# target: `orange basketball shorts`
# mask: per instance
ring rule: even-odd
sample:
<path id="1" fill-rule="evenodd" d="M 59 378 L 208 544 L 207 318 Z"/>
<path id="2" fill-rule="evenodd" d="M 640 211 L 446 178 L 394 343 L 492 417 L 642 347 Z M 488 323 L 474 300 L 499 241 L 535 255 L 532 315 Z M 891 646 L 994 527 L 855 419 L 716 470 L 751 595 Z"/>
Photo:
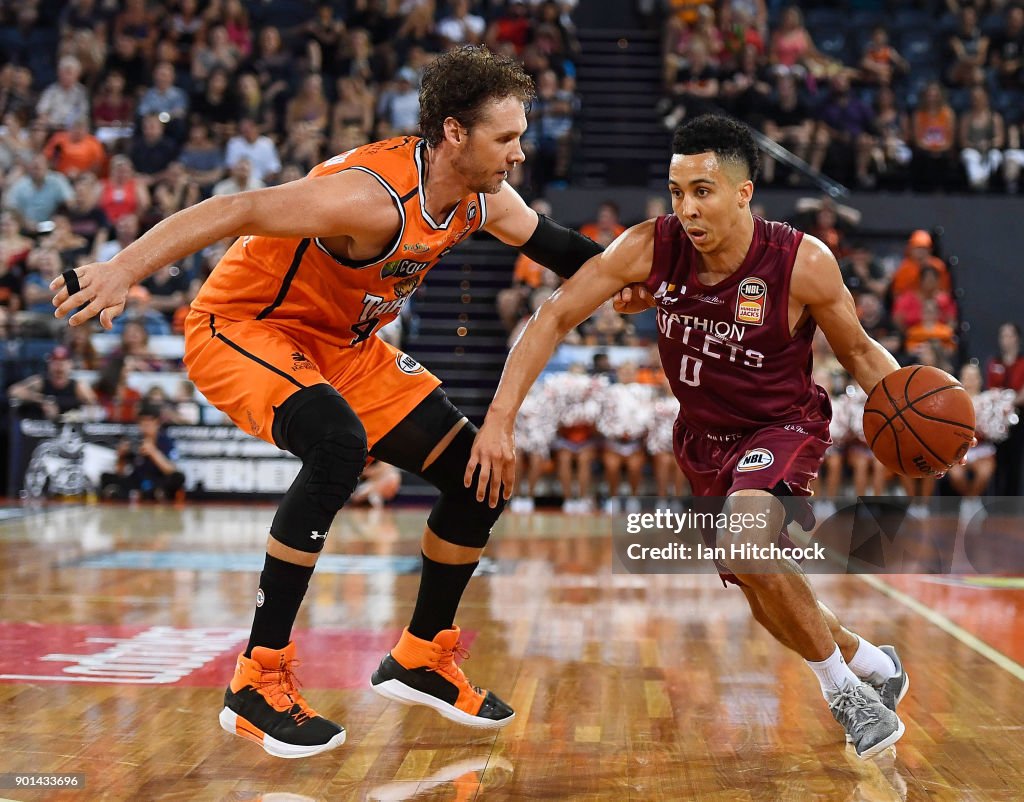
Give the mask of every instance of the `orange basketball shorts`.
<path id="1" fill-rule="evenodd" d="M 331 384 L 355 411 L 365 429 L 370 449 L 439 385 L 441 381 L 409 356 L 374 336 L 355 347 L 338 348 L 302 330 L 266 320 L 227 321 L 193 310 L 186 316 L 184 361 L 196 389 L 243 430 L 271 443 L 275 409 L 295 392 L 317 384 Z"/>

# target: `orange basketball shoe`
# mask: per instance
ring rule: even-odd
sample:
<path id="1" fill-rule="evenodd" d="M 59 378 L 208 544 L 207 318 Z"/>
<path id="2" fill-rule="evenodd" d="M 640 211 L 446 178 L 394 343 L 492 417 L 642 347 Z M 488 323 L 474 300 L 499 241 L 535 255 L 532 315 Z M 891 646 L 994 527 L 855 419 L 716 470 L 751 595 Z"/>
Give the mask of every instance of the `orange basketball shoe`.
<path id="1" fill-rule="evenodd" d="M 432 641 L 421 640 L 405 629 L 397 646 L 384 658 L 371 678 L 371 687 L 380 695 L 407 705 L 425 705 L 437 711 L 445 718 L 466 726 L 484 729 L 499 729 L 510 723 L 515 715 L 512 708 L 491 692 L 471 685 L 462 670 L 455 662 L 455 656 L 469 657 L 459 642 L 460 628 L 442 630 Z"/>
<path id="2" fill-rule="evenodd" d="M 256 742 L 271 755 L 284 758 L 308 757 L 344 744 L 346 733 L 343 727 L 320 716 L 310 708 L 300 693 L 293 670 L 297 663 L 294 642 L 290 642 L 284 649 L 276 650 L 264 647 L 253 647 L 251 659 L 239 654 L 235 673 L 225 694 L 225 705 L 218 718 L 224 730 Z"/>

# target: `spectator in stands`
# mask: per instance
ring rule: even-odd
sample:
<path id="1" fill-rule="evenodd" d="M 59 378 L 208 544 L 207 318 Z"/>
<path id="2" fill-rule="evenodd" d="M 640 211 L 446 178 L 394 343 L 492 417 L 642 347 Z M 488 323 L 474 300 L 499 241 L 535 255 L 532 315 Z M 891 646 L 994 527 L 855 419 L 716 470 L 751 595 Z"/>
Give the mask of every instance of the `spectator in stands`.
<path id="1" fill-rule="evenodd" d="M 66 327 L 63 334 L 63 344 L 69 351 L 75 369 L 94 370 L 100 367 L 100 357 L 92 341 L 94 328 L 91 321 L 82 326 Z"/>
<path id="2" fill-rule="evenodd" d="M 139 408 L 137 417 L 139 436 L 138 440 L 125 439 L 118 445 L 116 473 L 104 473 L 101 478 L 101 496 L 106 499 L 149 499 L 161 501 L 176 499 L 183 487 L 185 478 L 175 463 L 178 458 L 174 442 L 161 426 L 161 410 L 147 405 L 143 405 Z"/>
<path id="3" fill-rule="evenodd" d="M 975 191 L 986 191 L 989 187 L 990 179 L 999 169 L 1003 161 L 1002 149 L 1005 145 L 1005 131 L 1002 115 L 991 109 L 988 93 L 982 86 L 975 86 L 970 90 L 971 106 L 961 117 L 959 124 L 959 143 L 961 150 L 960 156 L 966 172 L 969 187 Z"/>
<path id="4" fill-rule="evenodd" d="M 180 161 L 175 161 L 170 163 L 160 179 L 154 185 L 152 195 L 153 203 L 143 228 L 149 228 L 165 218 L 189 206 L 196 205 L 202 198 L 199 185 L 193 182 Z"/>
<path id="5" fill-rule="evenodd" d="M 877 93 L 875 103 L 874 124 L 878 137 L 872 156 L 877 174 L 884 179 L 896 179 L 911 161 L 912 151 L 908 143 L 910 139 L 910 128 L 908 116 L 897 106 L 895 93 L 891 87 L 881 87 Z"/>
<path id="6" fill-rule="evenodd" d="M 831 198 L 823 198 L 814 212 L 813 219 L 806 229 L 807 233 L 821 240 L 833 253 L 837 260 L 843 260 L 848 252 L 847 239 L 847 233 L 850 227 L 846 220 L 841 218 L 836 205 Z"/>
<path id="7" fill-rule="evenodd" d="M 872 30 L 871 37 L 865 46 L 864 52 L 860 61 L 859 80 L 865 83 L 886 87 L 890 87 L 895 79 L 909 72 L 909 64 L 889 42 L 887 27 L 879 25 Z"/>
<path id="8" fill-rule="evenodd" d="M 219 15 L 214 17 L 215 21 L 223 24 L 228 34 L 229 39 L 243 57 L 249 56 L 252 49 L 252 32 L 249 19 L 249 15 L 242 0 L 227 0 L 223 5 L 223 10 Z"/>
<path id="9" fill-rule="evenodd" d="M 242 68 L 255 74 L 259 84 L 263 102 L 273 108 L 277 119 L 281 119 L 285 96 L 290 88 L 295 75 L 295 65 L 291 54 L 284 48 L 280 32 L 275 26 L 266 26 L 260 30 L 256 50 L 252 56 L 243 64 Z"/>
<path id="10" fill-rule="evenodd" d="M 179 265 L 174 264 L 165 266 L 150 276 L 143 280 L 142 284 L 150 293 L 152 307 L 170 320 L 174 317 L 175 313 L 182 305 L 187 303 L 190 281 L 186 272 Z"/>
<path id="11" fill-rule="evenodd" d="M 1022 469 L 1024 465 L 1024 356 L 1021 352 L 1021 334 L 1019 325 L 1009 321 L 1001 324 L 998 331 L 998 354 L 988 361 L 986 373 L 988 389 L 1010 389 L 1016 393 L 1015 406 L 1017 421 L 1010 428 L 1008 437 L 997 446 L 996 458 L 997 462 L 994 493 L 1000 496 L 1014 496 L 1020 494 Z"/>
<path id="12" fill-rule="evenodd" d="M 75 194 L 66 176 L 50 169 L 45 155 L 39 154 L 29 162 L 26 173 L 12 184 L 4 199 L 4 206 L 15 211 L 30 229 L 35 229 L 39 223 L 50 220 L 55 211 L 63 204 L 68 202 Z"/>
<path id="13" fill-rule="evenodd" d="M 915 352 L 926 342 L 930 342 L 937 347 L 941 349 L 946 357 L 952 357 L 956 344 L 956 337 L 953 327 L 943 319 L 939 304 L 936 299 L 931 298 L 921 301 L 921 319 L 916 323 L 907 327 L 905 338 L 905 346 L 908 351 Z"/>
<path id="14" fill-rule="evenodd" d="M 159 336 L 171 334 L 169 322 L 160 312 L 153 308 L 151 292 L 141 285 L 135 285 L 129 291 L 124 312 L 115 319 L 111 330 L 115 333 L 121 333 L 128 324 L 137 323 L 142 325 L 148 336 Z"/>
<path id="15" fill-rule="evenodd" d="M 840 265 L 844 283 L 853 295 L 855 299 L 864 293 L 871 293 L 880 298 L 884 298 L 888 289 L 888 277 L 885 270 L 874 257 L 872 251 L 863 243 L 855 243 L 849 250 L 848 256 Z"/>
<path id="16" fill-rule="evenodd" d="M 345 22 L 335 17 L 335 10 L 331 2 L 320 2 L 317 7 L 316 16 L 305 24 L 303 31 L 306 44 L 307 56 L 311 71 L 332 76 L 338 74 L 340 53 L 346 37 Z"/>
<path id="17" fill-rule="evenodd" d="M 898 355 L 903 351 L 901 334 L 899 329 L 893 322 L 886 310 L 881 298 L 872 293 L 865 292 L 859 294 L 856 299 L 857 314 L 862 326 L 872 339 L 878 342 L 892 354 Z"/>
<path id="18" fill-rule="evenodd" d="M 202 86 L 202 90 L 194 95 L 191 101 L 191 111 L 193 118 L 189 132 L 197 125 L 210 126 L 220 140 L 234 131 L 235 124 L 242 112 L 238 97 L 230 85 L 229 72 L 222 67 L 214 67 Z M 256 79 L 251 79 L 254 87 Z"/>
<path id="19" fill-rule="evenodd" d="M 175 69 L 172 63 L 164 61 L 156 66 L 153 75 L 153 85 L 143 94 L 138 107 L 138 114 L 144 118 L 148 115 L 157 115 L 160 121 L 166 123 L 171 137 L 180 141 L 185 130 L 184 123 L 189 104 L 188 95 L 179 87 L 175 86 Z"/>
<path id="20" fill-rule="evenodd" d="M 134 131 L 135 108 L 134 100 L 126 92 L 125 76 L 119 70 L 112 70 L 107 73 L 99 91 L 93 96 L 92 107 L 93 122 L 96 128 L 96 138 L 109 147 L 121 139 L 130 137 Z"/>
<path id="21" fill-rule="evenodd" d="M 311 73 L 303 79 L 299 93 L 288 102 L 286 116 L 286 130 L 290 132 L 295 126 L 303 125 L 322 135 L 326 132 L 329 119 L 329 105 L 323 91 L 322 76 L 317 73 Z M 418 115 L 418 102 L 416 108 Z"/>
<path id="22" fill-rule="evenodd" d="M 58 66 L 57 81 L 49 86 L 43 93 L 36 108 L 37 115 L 44 124 L 52 128 L 69 128 L 78 120 L 88 121 L 90 106 L 86 88 L 80 81 L 82 71 L 80 61 L 73 56 L 65 56 L 60 61 Z"/>
<path id="23" fill-rule="evenodd" d="M 102 38 L 106 39 L 107 27 L 107 16 L 104 10 L 97 7 L 97 0 L 70 0 L 64 6 L 59 16 L 58 26 L 61 33 L 81 30 L 94 31 Z"/>
<path id="24" fill-rule="evenodd" d="M 22 287 L 23 309 L 34 314 L 47 321 L 52 317 L 53 309 L 47 298 L 52 296 L 48 285 L 65 269 L 60 254 L 56 249 L 41 244 L 30 252 L 26 261 L 27 270 Z"/>
<path id="25" fill-rule="evenodd" d="M 248 160 L 252 177 L 257 183 L 271 180 L 282 169 L 276 146 L 269 137 L 260 134 L 255 121 L 249 117 L 244 117 L 239 122 L 239 133 L 228 141 L 226 152 L 226 165 L 233 169 L 242 158 Z"/>
<path id="26" fill-rule="evenodd" d="M 662 121 L 667 129 L 674 130 L 685 117 L 695 117 L 713 109 L 720 90 L 717 70 L 710 61 L 708 48 L 702 41 L 694 41 L 689 47 L 685 58 L 678 58 L 667 62 L 665 79 L 671 101 L 671 109 Z"/>
<path id="27" fill-rule="evenodd" d="M 719 26 L 723 39 L 723 48 L 720 67 L 731 70 L 740 64 L 747 49 L 751 49 L 758 58 L 765 54 L 765 41 L 766 27 L 761 27 L 749 8 L 742 2 L 736 3 L 722 2 L 719 12 Z M 756 0 L 764 10 L 763 0 Z"/>
<path id="28" fill-rule="evenodd" d="M 338 132 L 347 127 L 354 126 L 364 132 L 369 132 L 373 126 L 374 108 L 374 102 L 373 93 L 368 88 L 365 81 L 358 77 L 341 77 L 337 83 L 337 100 L 332 109 L 332 130 Z"/>
<path id="29" fill-rule="evenodd" d="M 208 195 L 212 189 L 213 185 L 223 177 L 225 162 L 222 148 L 210 138 L 210 128 L 203 122 L 196 121 L 190 125 L 188 139 L 179 156 L 179 160 L 190 180 L 196 183 L 204 195 Z"/>
<path id="30" fill-rule="evenodd" d="M 186 49 L 191 49 L 200 38 L 205 26 L 205 22 L 199 10 L 198 0 L 178 0 L 177 7 L 169 18 L 164 18 L 164 34 L 167 39 Z"/>
<path id="31" fill-rule="evenodd" d="M 126 94 L 134 98 L 149 73 L 148 61 L 141 51 L 138 40 L 126 35 L 118 35 L 113 38 L 113 49 L 107 56 L 106 66 L 108 73 L 115 71 L 124 77 Z"/>
<path id="32" fill-rule="evenodd" d="M 141 180 L 151 187 L 160 177 L 169 164 L 177 157 L 179 146 L 171 137 L 165 135 L 165 125 L 157 114 L 152 113 L 142 117 L 141 128 L 141 135 L 135 139 L 131 147 L 130 156 L 133 167 Z"/>
<path id="33" fill-rule="evenodd" d="M 611 301 L 608 301 L 599 308 L 596 313 L 581 326 L 581 332 L 587 345 L 611 346 L 618 345 L 634 345 L 635 330 L 633 325 L 622 315 L 615 311 Z"/>
<path id="34" fill-rule="evenodd" d="M 239 51 L 231 41 L 225 26 L 217 25 L 210 29 L 203 42 L 194 48 L 191 61 L 191 75 L 194 82 L 200 84 L 208 81 L 214 71 L 218 71 L 225 75 L 232 73 L 237 69 L 241 57 Z"/>
<path id="35" fill-rule="evenodd" d="M 804 24 L 802 14 L 798 5 L 789 5 L 782 12 L 779 25 L 772 35 L 770 49 L 770 63 L 780 73 L 792 72 L 799 77 L 807 75 L 822 76 L 837 72 L 837 64 L 819 52 Z"/>
<path id="36" fill-rule="evenodd" d="M 19 67 L 7 63 L 0 72 L 0 116 L 6 117 L 11 114 L 18 115 L 19 120 L 26 120 L 32 116 L 36 105 L 36 95 L 33 89 L 33 74 L 27 67 Z"/>
<path id="37" fill-rule="evenodd" d="M 16 112 L 7 112 L 3 117 L 3 123 L 0 127 L 0 189 L 5 183 L 5 172 L 10 169 L 28 163 L 36 152 L 31 143 L 29 130 L 24 126 L 20 114 Z"/>
<path id="38" fill-rule="evenodd" d="M 104 418 L 107 422 L 124 423 L 135 422 L 137 410 L 142 397 L 138 391 L 128 385 L 127 378 L 131 370 L 132 359 L 119 356 L 108 360 L 101 370 L 93 388 L 99 404 L 104 409 Z"/>
<path id="39" fill-rule="evenodd" d="M 892 290 L 894 297 L 911 290 L 919 289 L 921 282 L 921 271 L 924 266 L 931 266 L 938 273 L 939 289 L 947 293 L 952 293 L 952 283 L 944 261 L 933 254 L 933 239 L 926 230 L 916 230 L 909 237 L 905 256 L 892 277 Z"/>
<path id="40" fill-rule="evenodd" d="M 763 131 L 770 139 L 792 151 L 795 156 L 809 163 L 813 170 L 821 172 L 831 137 L 828 126 L 816 125 L 811 109 L 799 94 L 796 79 L 792 74 L 782 74 L 777 77 L 775 93 L 763 107 Z M 776 160 L 765 152 L 762 163 L 762 179 L 767 185 L 775 181 Z M 789 176 L 791 185 L 799 182 L 800 175 L 794 171 Z"/>
<path id="41" fill-rule="evenodd" d="M 44 154 L 56 170 L 71 178 L 82 172 L 90 172 L 98 174 L 104 171 L 107 157 L 105 149 L 100 141 L 90 133 L 86 118 L 80 118 L 73 123 L 69 129 L 55 132 L 47 143 Z"/>
<path id="42" fill-rule="evenodd" d="M 235 194 L 244 191 L 263 188 L 266 184 L 253 175 L 250 161 L 246 158 L 239 158 L 231 168 L 229 176 L 219 182 L 213 187 L 212 194 L 217 195 Z"/>
<path id="43" fill-rule="evenodd" d="M 1024 147 L 1021 124 L 1013 124 L 1006 126 L 1006 140 L 1007 148 L 1004 153 L 1004 177 L 1007 193 L 1016 194 L 1019 190 L 1019 178 L 1021 169 L 1024 165 Z"/>
<path id="44" fill-rule="evenodd" d="M 737 60 L 737 64 L 732 74 L 724 74 L 721 82 L 719 100 L 728 111 L 738 118 L 759 125 L 763 119 L 765 108 L 769 105 L 773 91 L 771 71 L 764 63 L 762 58 L 756 47 L 748 44 L 744 47 Z"/>
<path id="45" fill-rule="evenodd" d="M 381 93 L 377 107 L 378 116 L 386 120 L 395 136 L 417 133 L 419 124 L 419 104 L 418 89 L 415 83 L 417 77 L 414 71 L 406 66 L 396 72 L 394 84 Z"/>
<path id="46" fill-rule="evenodd" d="M 150 202 L 150 195 L 146 183 L 136 175 L 130 159 L 123 155 L 116 155 L 110 161 L 108 177 L 101 182 L 99 205 L 110 223 L 115 225 L 125 215 L 140 215 L 148 209 Z"/>
<path id="47" fill-rule="evenodd" d="M 134 41 L 142 57 L 148 61 L 152 56 L 160 33 L 155 20 L 155 15 L 146 7 L 146 0 L 125 0 L 123 10 L 114 18 L 113 33 L 115 38 L 123 36 Z"/>
<path id="48" fill-rule="evenodd" d="M 1013 4 L 1005 8 L 1005 22 L 1003 28 L 994 35 L 989 50 L 989 61 L 995 81 L 1000 88 L 1012 90 L 1024 90 L 1024 6 Z"/>
<path id="49" fill-rule="evenodd" d="M 950 85 L 967 87 L 976 86 L 984 82 L 984 67 L 988 58 L 989 38 L 982 32 L 978 22 L 978 10 L 970 5 L 965 5 L 959 12 L 958 29 L 948 40 L 949 56 L 948 63 L 952 64 L 947 74 Z"/>
<path id="50" fill-rule="evenodd" d="M 491 22 L 487 29 L 485 37 L 485 42 L 489 49 L 495 52 L 501 51 L 506 42 L 514 47 L 516 54 L 520 53 L 529 41 L 532 33 L 533 22 L 529 15 L 529 10 L 523 0 L 509 0 L 506 5 Z"/>
<path id="51" fill-rule="evenodd" d="M 579 101 L 574 92 L 560 88 L 555 70 L 547 69 L 538 75 L 537 96 L 533 103 L 528 117 L 529 125 L 524 140 L 524 146 L 527 150 L 527 160 L 531 173 L 531 182 L 536 192 L 543 193 L 548 185 L 554 181 L 564 185 L 568 180 L 575 115 L 579 107 Z"/>
<path id="52" fill-rule="evenodd" d="M 15 312 L 21 308 L 21 290 L 26 261 L 33 247 L 33 241 L 22 234 L 17 215 L 13 211 L 5 210 L 0 215 L 0 304 Z"/>
<path id="53" fill-rule="evenodd" d="M 138 216 L 134 214 L 125 214 L 119 218 L 115 224 L 115 239 L 106 242 L 97 249 L 97 260 L 103 262 L 110 261 L 114 256 L 133 242 L 138 238 L 140 229 Z"/>
<path id="54" fill-rule="evenodd" d="M 482 16 L 471 13 L 469 0 L 450 0 L 450 13 L 439 21 L 437 25 L 437 32 L 444 42 L 446 48 L 454 46 L 481 44 L 486 27 L 486 23 Z"/>
<path id="55" fill-rule="evenodd" d="M 853 165 L 853 179 L 858 187 L 874 187 L 875 179 L 870 170 L 872 150 L 877 146 L 872 110 L 851 89 L 849 80 L 845 74 L 841 73 L 831 78 L 829 95 L 819 112 L 820 124 L 828 130 L 829 146 L 833 156 L 844 166 Z M 849 175 L 848 167 L 844 172 Z"/>
<path id="56" fill-rule="evenodd" d="M 496 307 L 498 315 L 507 331 L 511 332 L 524 316 L 531 314 L 529 303 L 531 293 L 545 283 L 545 275 L 551 272 L 521 252 L 514 263 L 512 286 L 499 291 L 496 298 Z M 552 213 L 551 205 L 545 200 L 538 198 L 529 205 L 538 213 L 550 217 Z"/>
<path id="57" fill-rule="evenodd" d="M 107 355 L 107 361 L 119 358 L 130 358 L 133 369 L 146 372 L 162 371 L 165 367 L 164 361 L 154 354 L 150 348 L 149 341 L 149 334 L 145 326 L 139 321 L 132 320 L 125 323 L 120 330 L 120 345 Z"/>
<path id="58" fill-rule="evenodd" d="M 25 417 L 55 420 L 65 413 L 83 406 L 95 405 L 96 396 L 88 385 L 72 377 L 73 365 L 70 352 L 63 346 L 56 346 L 46 358 L 46 371 L 42 374 L 35 374 L 9 387 L 7 393 L 9 397 L 18 401 L 22 406 L 20 413 Z"/>
<path id="59" fill-rule="evenodd" d="M 945 187 L 950 177 L 956 131 L 956 115 L 945 99 L 943 89 L 936 80 L 927 85 L 912 119 L 912 139 L 913 157 L 911 166 L 913 187 L 920 191 L 933 191 Z"/>
<path id="60" fill-rule="evenodd" d="M 910 289 L 894 294 L 893 316 L 896 323 L 902 328 L 907 329 L 922 322 L 926 302 L 933 302 L 936 306 L 939 321 L 950 324 L 955 323 L 957 314 L 956 306 L 949 293 L 940 288 L 939 272 L 930 264 L 920 267 L 918 285 L 916 289 Z"/>
<path id="61" fill-rule="evenodd" d="M 620 211 L 618 206 L 614 201 L 605 200 L 598 207 L 595 221 L 581 226 L 579 232 L 585 236 L 606 247 L 615 239 L 625 231 L 625 227 L 620 223 Z"/>
<path id="62" fill-rule="evenodd" d="M 990 442 L 986 442 L 981 432 L 976 432 L 976 436 L 980 442 L 968 451 L 966 465 L 957 464 L 952 466 L 947 475 L 952 489 L 962 497 L 978 497 L 984 495 L 996 469 L 996 446 Z M 974 401 L 984 390 L 981 370 L 976 363 L 965 363 L 961 369 L 959 378 L 962 385 Z"/>
<path id="63" fill-rule="evenodd" d="M 89 242 L 85 237 L 74 232 L 71 226 L 69 216 L 62 210 L 58 210 L 53 217 L 53 230 L 40 240 L 40 244 L 59 253 L 62 264 L 66 267 L 75 267 L 79 257 L 85 257 L 90 256 Z M 86 263 L 92 260 L 87 259 Z"/>
<path id="64" fill-rule="evenodd" d="M 92 173 L 83 173 L 74 181 L 74 197 L 58 210 L 66 215 L 72 232 L 86 239 L 88 249 L 93 253 L 106 242 L 108 236 L 109 222 L 99 205 L 100 184 Z"/>

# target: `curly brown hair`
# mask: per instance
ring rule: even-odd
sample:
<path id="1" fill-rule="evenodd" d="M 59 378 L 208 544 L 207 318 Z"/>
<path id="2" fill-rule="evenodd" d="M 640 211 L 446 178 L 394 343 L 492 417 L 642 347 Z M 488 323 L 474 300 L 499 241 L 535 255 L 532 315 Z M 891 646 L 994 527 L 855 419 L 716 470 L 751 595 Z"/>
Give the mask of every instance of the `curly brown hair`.
<path id="1" fill-rule="evenodd" d="M 452 117 L 470 131 L 479 121 L 488 102 L 516 96 L 526 105 L 532 102 L 535 92 L 533 80 L 514 59 L 493 54 L 484 46 L 466 46 L 447 51 L 424 69 L 420 93 L 420 129 L 425 140 L 432 146 L 438 145 L 444 137 L 443 125 L 445 118 Z"/>

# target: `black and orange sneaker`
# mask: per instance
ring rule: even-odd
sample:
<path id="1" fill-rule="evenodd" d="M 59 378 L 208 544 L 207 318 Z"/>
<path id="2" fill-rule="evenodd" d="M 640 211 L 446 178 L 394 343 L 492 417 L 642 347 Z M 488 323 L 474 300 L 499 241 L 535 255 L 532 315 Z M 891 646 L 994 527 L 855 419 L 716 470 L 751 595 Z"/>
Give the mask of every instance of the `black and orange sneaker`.
<path id="1" fill-rule="evenodd" d="M 285 758 L 307 757 L 330 750 L 345 743 L 346 732 L 343 727 L 318 715 L 306 702 L 298 690 L 298 684 L 293 671 L 298 662 L 295 657 L 295 645 L 292 641 L 284 649 L 276 650 L 264 647 L 253 647 L 251 659 L 239 654 L 234 675 L 225 694 L 225 705 L 218 718 L 224 730 L 256 742 L 270 755 Z"/>
<path id="2" fill-rule="evenodd" d="M 456 655 L 463 658 L 470 656 L 459 643 L 460 628 L 442 630 L 432 641 L 421 640 L 405 629 L 397 646 L 384 658 L 371 678 L 371 687 L 380 695 L 407 705 L 425 705 L 435 710 L 447 719 L 466 726 L 484 729 L 496 729 L 504 727 L 514 719 L 515 714 L 512 708 L 491 692 L 471 685 L 462 670 L 455 662 Z"/>

